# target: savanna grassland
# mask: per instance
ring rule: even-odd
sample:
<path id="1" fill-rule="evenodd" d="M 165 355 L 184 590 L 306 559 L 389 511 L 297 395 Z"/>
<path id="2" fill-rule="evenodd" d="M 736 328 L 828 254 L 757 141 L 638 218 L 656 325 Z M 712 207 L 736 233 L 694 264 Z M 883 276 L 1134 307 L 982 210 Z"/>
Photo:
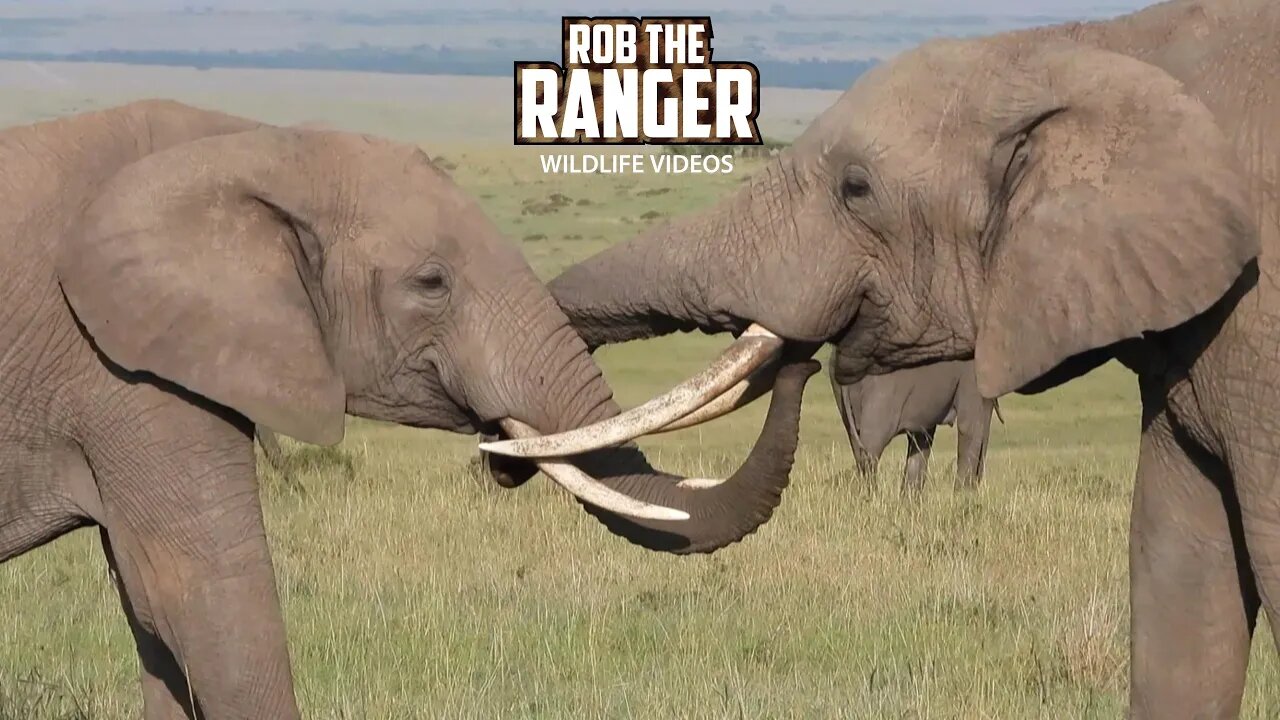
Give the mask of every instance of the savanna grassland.
<path id="1" fill-rule="evenodd" d="M 1139 427 L 1135 389 L 1126 370 L 1111 365 L 1056 392 L 1002 401 L 1007 424 L 995 426 L 985 483 L 975 495 L 954 495 L 947 476 L 954 458 L 954 432 L 941 431 L 930 483 L 918 507 L 897 498 L 903 441 L 891 447 L 874 488 L 858 483 L 825 377 L 815 377 L 808 389 L 793 484 L 773 521 L 745 542 L 710 556 L 678 558 L 647 553 L 611 536 L 542 477 L 517 490 L 501 490 L 468 470 L 476 440 L 351 420 L 345 442 L 330 450 L 285 443 L 301 492 L 264 467 L 262 489 L 303 712 L 313 718 L 1109 718 L 1123 715 L 1127 689 L 1127 520 Z M 467 79 L 425 78 L 0 63 L 0 123 L 11 124 L 148 95 L 164 95 L 278 122 L 313 120 L 422 143 L 480 202 L 544 277 L 673 214 L 701 207 L 728 193 L 758 166 L 743 163 L 729 176 L 543 176 L 533 153 L 511 148 L 508 84 L 490 80 L 498 99 Z M 81 531 L 0 567 L 0 718 L 137 718 L 140 708 L 135 655 L 94 531 Z M 597 353 L 624 407 L 663 390 L 713 356 L 725 339 L 684 335 Z M 712 425 L 643 442 L 661 466 L 687 474 L 727 473 L 744 457 L 764 417 L 763 402 Z M 1280 674 L 1266 629 L 1257 636 L 1244 716 L 1271 717 L 1280 705 Z M 763 100 L 766 133 L 786 138 L 832 97 L 792 92 Z"/>

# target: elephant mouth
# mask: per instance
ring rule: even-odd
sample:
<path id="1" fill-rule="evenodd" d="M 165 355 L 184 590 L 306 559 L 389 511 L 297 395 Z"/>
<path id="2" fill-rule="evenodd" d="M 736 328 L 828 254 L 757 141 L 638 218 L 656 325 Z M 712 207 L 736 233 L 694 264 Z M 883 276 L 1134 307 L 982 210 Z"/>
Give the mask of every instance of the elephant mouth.
<path id="1" fill-rule="evenodd" d="M 515 418 L 502 418 L 497 424 L 502 432 L 485 433 L 509 438 L 480 444 L 480 451 L 532 460 L 543 473 L 582 501 L 620 515 L 652 520 L 671 521 L 689 520 L 688 512 L 646 502 L 624 495 L 592 477 L 564 458 L 622 445 L 639 437 L 693 427 L 738 410 L 772 390 L 782 367 L 796 360 L 791 352 L 784 352 L 784 340 L 762 326 L 753 324 L 706 369 L 642 405 L 605 420 L 561 433 L 541 435 L 532 427 Z M 686 478 L 678 484 L 687 489 L 705 489 L 719 486 L 725 479 L 707 478 Z M 810 356 L 817 350 L 818 344 L 798 344 L 796 350 Z"/>

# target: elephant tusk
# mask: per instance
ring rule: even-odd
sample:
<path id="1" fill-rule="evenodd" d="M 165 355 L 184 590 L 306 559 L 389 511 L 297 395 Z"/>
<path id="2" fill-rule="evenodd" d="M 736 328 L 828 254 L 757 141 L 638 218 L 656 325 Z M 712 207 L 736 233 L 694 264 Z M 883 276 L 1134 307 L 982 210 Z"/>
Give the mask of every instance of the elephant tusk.
<path id="1" fill-rule="evenodd" d="M 695 411 L 657 430 L 652 434 L 659 434 L 689 428 L 706 423 L 745 407 L 769 392 L 775 383 L 781 364 L 776 362 L 770 362 L 762 366 L 747 378 L 739 382 L 727 391 Z"/>
<path id="2" fill-rule="evenodd" d="M 757 324 L 753 324 L 705 369 L 667 392 L 633 409 L 597 423 L 563 433 L 480 444 L 480 449 L 487 452 L 525 458 L 561 458 L 617 445 L 654 432 L 693 413 L 729 390 L 763 365 L 774 360 L 781 352 L 783 342 L 777 335 Z"/>
<path id="3" fill-rule="evenodd" d="M 703 490 L 717 487 L 725 482 L 727 478 L 717 478 L 713 479 L 705 478 L 687 478 L 677 483 L 677 486 L 686 489 Z"/>
<path id="4" fill-rule="evenodd" d="M 535 463 L 541 471 L 574 496 L 587 503 L 621 515 L 644 519 L 667 521 L 681 521 L 689 519 L 689 514 L 683 511 L 641 501 L 613 490 L 571 464 L 562 460 L 540 460 Z M 501 428 L 511 437 L 524 439 L 541 437 L 534 428 L 518 420 L 508 418 L 500 421 Z"/>

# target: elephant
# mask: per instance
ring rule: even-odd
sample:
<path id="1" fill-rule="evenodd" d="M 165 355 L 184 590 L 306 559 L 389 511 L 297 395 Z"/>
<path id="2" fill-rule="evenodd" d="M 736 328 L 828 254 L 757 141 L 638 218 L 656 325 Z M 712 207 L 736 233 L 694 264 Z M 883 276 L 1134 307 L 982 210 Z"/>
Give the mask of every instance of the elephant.
<path id="1" fill-rule="evenodd" d="M 984 398 L 978 390 L 973 361 L 946 361 L 938 363 L 899 370 L 888 374 L 869 376 L 851 384 L 840 384 L 833 370 L 829 374 L 835 401 L 853 453 L 857 470 L 864 480 L 875 479 L 879 460 L 890 441 L 899 435 L 907 435 L 907 454 L 901 488 L 903 496 L 916 496 L 923 488 L 937 425 L 957 425 L 957 446 L 956 489 L 975 489 L 982 478 L 993 410 L 1003 423 L 997 400 Z M 837 364 L 833 357 L 830 368 Z"/>
<path id="2" fill-rule="evenodd" d="M 254 468 L 254 427 L 329 446 L 343 439 L 346 415 L 459 433 L 528 438 L 622 416 L 594 359 L 523 257 L 469 197 L 417 147 L 352 133 L 281 127 L 163 100 L 147 100 L 0 131 L 0 298 L 0 563 L 80 528 L 95 526 L 136 645 L 146 718 L 298 718 L 292 672 Z M 786 486 L 797 440 L 800 394 L 818 364 L 780 351 L 780 340 L 748 336 L 730 346 L 725 356 L 787 364 L 759 438 L 744 463 L 729 479 L 688 481 L 655 469 L 629 444 L 537 466 L 614 532 L 641 546 L 676 553 L 709 552 L 740 539 L 768 520 Z"/>
<path id="3" fill-rule="evenodd" d="M 786 345 L 833 343 L 839 349 L 834 375 L 841 385 L 906 367 L 971 358 L 983 397 L 1043 392 L 1114 359 L 1134 374 L 1141 403 L 1141 428 L 1130 530 L 1130 710 L 1135 718 L 1231 717 L 1239 714 L 1251 639 L 1262 607 L 1280 639 L 1280 265 L 1280 24 L 1280 4 L 1267 0 L 1173 0 L 1110 19 L 1053 25 L 972 38 L 933 40 L 879 64 L 862 75 L 787 148 L 710 208 L 671 218 L 566 269 L 548 286 L 589 347 L 684 331 L 739 332 L 751 324 L 773 333 Z M 529 443 L 513 439 L 487 445 L 487 451 L 524 459 L 592 447 L 599 428 L 590 426 Z M 749 402 L 755 393 L 735 391 L 731 405 Z M 756 386 L 767 387 L 768 366 L 756 371 Z"/>

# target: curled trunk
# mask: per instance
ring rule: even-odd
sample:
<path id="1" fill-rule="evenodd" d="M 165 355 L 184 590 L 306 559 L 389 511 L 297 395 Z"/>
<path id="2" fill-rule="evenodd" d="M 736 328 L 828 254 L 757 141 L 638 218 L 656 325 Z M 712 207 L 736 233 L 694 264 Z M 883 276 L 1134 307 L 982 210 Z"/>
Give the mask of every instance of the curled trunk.
<path id="1" fill-rule="evenodd" d="M 805 383 L 819 365 L 793 353 L 783 359 L 768 416 L 757 443 L 740 469 L 724 482 L 710 486 L 704 482 L 682 483 L 683 478 L 655 469 L 634 445 L 594 451 L 571 459 L 574 465 L 611 489 L 641 501 L 683 511 L 690 519 L 677 521 L 627 518 L 583 502 L 584 508 L 616 534 L 647 548 L 675 553 L 710 552 L 742 539 L 770 518 L 787 485 L 797 443 L 801 396 Z M 534 364 L 516 370 L 518 359 L 512 358 L 509 378 L 532 376 L 545 380 L 525 383 L 526 397 L 510 410 L 511 415 L 545 434 L 577 428 L 615 416 L 621 411 L 582 340 L 569 331 L 563 313 L 544 311 L 536 315 L 546 322 L 559 321 L 562 327 L 548 327 L 541 333 L 527 323 L 523 329 L 548 340 L 540 348 L 554 348 L 554 352 L 543 352 Z M 488 454 L 485 460 L 496 481 L 508 487 L 520 484 L 535 472 L 530 462 Z"/>
<path id="2" fill-rule="evenodd" d="M 787 363 L 779 372 L 764 426 L 746 461 L 729 479 L 709 487 L 652 469 L 638 449 L 629 447 L 596 451 L 575 461 L 581 468 L 624 494 L 651 503 L 687 511 L 691 519 L 679 522 L 644 520 L 621 516 L 584 504 L 584 508 L 613 532 L 645 548 L 681 554 L 710 552 L 748 536 L 769 520 L 787 486 L 797 444 L 801 401 L 805 383 L 820 367 L 814 360 Z"/>

